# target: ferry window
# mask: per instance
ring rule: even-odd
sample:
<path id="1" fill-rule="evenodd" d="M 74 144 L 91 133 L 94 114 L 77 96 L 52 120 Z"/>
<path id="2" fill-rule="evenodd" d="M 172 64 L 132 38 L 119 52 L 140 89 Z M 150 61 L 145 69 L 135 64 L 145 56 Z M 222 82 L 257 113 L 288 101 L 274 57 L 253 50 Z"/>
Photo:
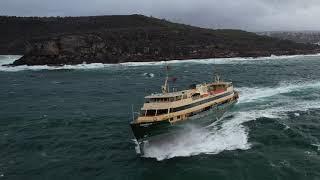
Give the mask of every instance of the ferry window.
<path id="1" fill-rule="evenodd" d="M 157 115 L 167 114 L 168 113 L 168 109 L 158 109 L 157 111 Z"/>
<path id="2" fill-rule="evenodd" d="M 190 89 L 196 89 L 196 84 L 191 84 L 190 87 Z"/>
<path id="3" fill-rule="evenodd" d="M 185 95 L 187 94 L 183 95 L 183 99 L 187 99 L 187 95 Z"/>
<path id="4" fill-rule="evenodd" d="M 144 116 L 146 111 L 145 110 L 141 110 L 140 112 L 141 113 L 139 114 Z"/>
<path id="5" fill-rule="evenodd" d="M 170 112 L 176 112 L 191 108 L 192 107 L 194 107 L 208 102 L 221 98 L 225 96 L 231 95 L 233 93 L 231 92 L 217 96 L 207 99 L 197 102 L 183 106 L 175 108 L 170 109 Z"/>
<path id="6" fill-rule="evenodd" d="M 183 96 L 177 96 L 176 99 L 177 101 L 182 99 L 180 98 Z"/>
<path id="7" fill-rule="evenodd" d="M 200 93 L 196 93 L 191 96 L 193 97 L 191 98 L 196 99 L 200 97 Z"/>
<path id="8" fill-rule="evenodd" d="M 156 112 L 156 110 L 147 110 L 146 116 L 155 116 Z"/>
<path id="9" fill-rule="evenodd" d="M 177 119 L 180 119 L 181 116 L 177 116 Z"/>

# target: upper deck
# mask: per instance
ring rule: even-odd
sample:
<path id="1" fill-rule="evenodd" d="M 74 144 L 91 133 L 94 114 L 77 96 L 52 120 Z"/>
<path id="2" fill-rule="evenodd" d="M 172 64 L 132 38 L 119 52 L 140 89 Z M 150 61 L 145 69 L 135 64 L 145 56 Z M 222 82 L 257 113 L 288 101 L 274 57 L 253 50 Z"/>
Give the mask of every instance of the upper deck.
<path id="1" fill-rule="evenodd" d="M 231 86 L 232 86 L 232 83 L 230 82 L 214 82 L 210 83 L 205 83 L 196 85 L 192 85 L 191 84 L 190 89 L 180 91 L 164 93 L 158 93 L 149 95 L 144 98 L 146 99 L 150 99 L 169 98 L 174 98 L 176 97 L 185 95 L 190 93 L 197 92 L 197 91 L 201 94 L 206 93 L 209 91 L 213 91 L 219 89 L 226 89 Z"/>
<path id="2" fill-rule="evenodd" d="M 233 91 L 233 87 L 231 82 L 215 82 L 213 83 L 205 83 L 192 86 L 191 88 L 186 90 L 174 92 L 153 94 L 145 97 L 145 102 L 142 108 L 141 107 L 142 110 L 155 109 L 164 109 L 172 107 L 177 107 L 182 105 L 191 103 L 199 99 L 206 98 L 204 97 L 218 95 L 225 92 L 229 91 Z"/>
<path id="3" fill-rule="evenodd" d="M 145 99 L 160 98 L 168 98 L 180 96 L 189 92 L 190 91 L 192 90 L 184 90 L 182 91 L 172 92 L 166 93 L 162 93 L 152 94 L 145 97 Z"/>

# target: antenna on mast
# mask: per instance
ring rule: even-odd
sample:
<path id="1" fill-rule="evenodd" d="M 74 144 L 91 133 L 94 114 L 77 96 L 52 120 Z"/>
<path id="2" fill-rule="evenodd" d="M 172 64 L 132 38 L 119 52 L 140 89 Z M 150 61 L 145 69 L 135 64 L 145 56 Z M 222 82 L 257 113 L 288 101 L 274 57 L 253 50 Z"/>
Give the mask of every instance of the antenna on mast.
<path id="1" fill-rule="evenodd" d="M 162 93 L 168 93 L 169 91 L 169 86 L 168 82 L 169 78 L 168 72 L 169 70 L 169 65 L 168 67 L 167 63 L 165 63 L 166 71 L 166 76 L 164 85 L 162 87 Z"/>
<path id="2" fill-rule="evenodd" d="M 131 107 L 132 113 L 132 121 L 133 123 L 135 119 L 134 116 L 134 105 L 132 103 Z"/>
<path id="3" fill-rule="evenodd" d="M 215 67 L 216 63 L 215 64 L 216 60 L 215 58 L 214 60 L 213 73 L 214 82 L 220 82 L 220 77 L 218 71 L 216 69 L 218 68 Z"/>

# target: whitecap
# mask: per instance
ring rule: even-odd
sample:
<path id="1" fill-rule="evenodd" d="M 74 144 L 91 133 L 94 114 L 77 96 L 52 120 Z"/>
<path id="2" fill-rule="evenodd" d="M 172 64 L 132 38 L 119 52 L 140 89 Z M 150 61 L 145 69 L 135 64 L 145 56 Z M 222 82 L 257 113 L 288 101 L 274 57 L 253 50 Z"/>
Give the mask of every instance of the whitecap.
<path id="1" fill-rule="evenodd" d="M 255 57 L 257 58 L 249 57 L 244 57 L 224 58 L 216 58 L 200 59 L 196 59 L 176 60 L 163 61 L 153 62 L 131 62 L 121 63 L 121 65 L 130 66 L 152 66 L 168 64 L 190 63 L 205 64 L 229 64 L 250 63 L 255 63 L 261 61 L 277 60 L 292 59 L 300 59 L 304 57 L 320 57 L 320 52 L 319 54 L 301 55 L 286 55 L 278 56 L 274 55 L 266 57 Z"/>
<path id="2" fill-rule="evenodd" d="M 308 82 L 281 82 L 278 86 L 274 87 L 255 87 L 251 88 L 247 87 L 243 87 L 238 89 L 240 92 L 240 98 L 239 102 L 242 103 L 247 103 L 255 101 L 259 101 L 276 95 L 293 92 L 294 91 L 299 91 L 304 90 L 310 88 L 320 88 L 320 82 L 318 81 L 310 81 Z"/>
<path id="3" fill-rule="evenodd" d="M 148 78 L 153 78 L 154 76 L 154 74 L 152 73 L 143 73 L 143 76 L 150 77 Z"/>
<path id="4" fill-rule="evenodd" d="M 0 67 L 3 65 L 7 64 L 11 64 L 12 63 L 16 60 L 22 57 L 21 55 L 0 55 Z"/>

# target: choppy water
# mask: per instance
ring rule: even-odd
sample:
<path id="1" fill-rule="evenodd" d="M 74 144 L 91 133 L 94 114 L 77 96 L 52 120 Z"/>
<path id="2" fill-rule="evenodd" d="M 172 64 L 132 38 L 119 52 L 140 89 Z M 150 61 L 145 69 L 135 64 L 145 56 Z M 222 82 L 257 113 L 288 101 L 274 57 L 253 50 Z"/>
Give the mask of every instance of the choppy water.
<path id="1" fill-rule="evenodd" d="M 167 142 L 146 147 L 144 158 L 137 155 L 137 148 L 128 124 L 131 119 L 131 104 L 141 105 L 145 94 L 158 91 L 163 81 L 163 63 L 126 63 L 119 65 L 85 64 L 74 66 L 53 67 L 43 66 L 0 67 L 0 179 L 111 179 L 215 179 L 260 180 L 285 179 L 296 180 L 300 179 L 313 180 L 320 180 L 320 55 L 312 56 L 290 56 L 250 59 L 243 58 L 179 61 L 170 61 L 171 74 L 178 77 L 175 87 L 186 87 L 193 82 L 197 83 L 211 80 L 212 70 L 219 72 L 225 80 L 231 80 L 240 92 L 240 101 L 231 111 L 225 114 L 224 118 L 205 129 L 193 129 Z M 0 65 L 12 62 L 18 56 L 0 56 Z"/>

